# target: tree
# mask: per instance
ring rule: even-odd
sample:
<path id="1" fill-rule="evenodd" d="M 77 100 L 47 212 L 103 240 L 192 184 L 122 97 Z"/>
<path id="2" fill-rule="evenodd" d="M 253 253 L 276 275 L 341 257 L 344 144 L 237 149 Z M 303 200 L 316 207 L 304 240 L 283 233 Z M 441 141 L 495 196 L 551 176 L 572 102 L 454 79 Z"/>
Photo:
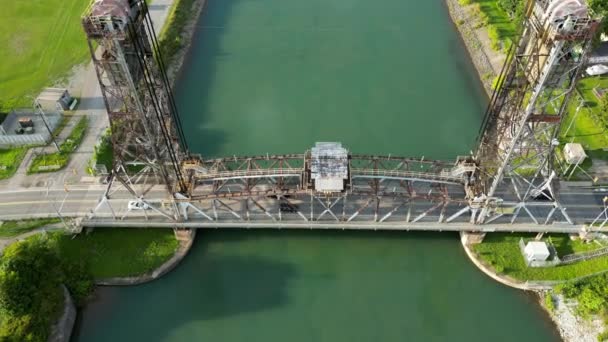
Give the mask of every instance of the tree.
<path id="1" fill-rule="evenodd" d="M 13 244 L 6 248 L 0 260 L 0 308 L 3 314 L 3 321 L 0 327 L 0 341 L 42 341 L 46 340 L 52 322 L 60 311 L 63 301 L 63 294 L 60 286 L 62 278 L 60 260 L 54 247 L 49 240 L 42 236 L 35 236 L 29 239 Z"/>
<path id="2" fill-rule="evenodd" d="M 25 314 L 32 311 L 33 306 L 42 301 L 40 288 L 53 287 L 58 289 L 60 282 L 59 257 L 47 240 L 41 237 L 37 237 L 10 245 L 6 250 L 0 262 L 0 306 L 11 314 L 18 315 Z"/>

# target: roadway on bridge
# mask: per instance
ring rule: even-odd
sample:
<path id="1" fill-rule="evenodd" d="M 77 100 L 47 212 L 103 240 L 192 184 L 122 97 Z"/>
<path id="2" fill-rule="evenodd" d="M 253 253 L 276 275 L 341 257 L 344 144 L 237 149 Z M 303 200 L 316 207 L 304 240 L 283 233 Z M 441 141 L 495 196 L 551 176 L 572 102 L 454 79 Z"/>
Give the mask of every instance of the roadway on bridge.
<path id="1" fill-rule="evenodd" d="M 34 188 L 0 192 L 0 218 L 5 219 L 55 217 L 60 214 L 66 217 L 85 217 L 97 206 L 106 188 L 102 183 L 85 186 L 73 186 L 69 188 Z M 603 210 L 602 199 L 605 193 L 582 187 L 562 186 L 561 195 L 561 202 L 577 225 L 590 222 Z M 249 222 L 242 213 L 238 220 L 229 213 L 224 212 L 220 222 L 211 221 L 196 213 L 190 213 L 191 222 L 186 226 L 209 227 L 258 227 L 274 225 L 286 228 L 295 228 L 310 227 L 312 223 L 303 221 L 294 214 L 283 214 L 283 219 L 291 222 L 282 222 L 280 226 L 260 213 L 251 215 Z M 170 225 L 165 218 L 153 211 L 132 211 L 125 218 L 124 223 L 115 223 L 115 226 L 129 227 L 142 225 L 164 227 Z M 120 190 L 112 194 L 116 199 L 112 208 L 114 212 L 108 207 L 101 207 L 96 216 L 101 225 L 111 221 L 112 216 L 122 218 L 127 211 L 127 202 L 133 199 L 126 190 Z M 407 229 L 434 230 L 461 230 L 465 228 L 466 222 L 451 224 L 438 223 L 440 214 L 433 211 L 418 224 L 409 223 Z M 319 229 L 331 225 L 335 228 L 372 229 L 381 226 L 374 222 L 374 216 L 368 211 L 362 213 L 354 222 L 342 226 L 336 222 L 321 222 L 317 224 Z M 155 185 L 147 194 L 147 199 L 154 204 L 166 199 L 164 187 Z M 528 231 L 531 223 L 520 225 L 506 225 L 504 221 L 487 228 L 509 231 Z M 420 202 L 412 204 L 412 216 L 419 214 L 432 207 L 431 203 Z M 379 229 L 406 229 L 402 222 L 388 221 Z M 511 195 L 503 192 L 501 196 L 507 201 L 516 199 Z M 320 204 L 315 207 L 315 217 L 325 209 Z M 457 211 L 458 207 L 451 207 L 445 215 L 450 215 Z M 558 231 L 567 229 L 559 226 Z"/>

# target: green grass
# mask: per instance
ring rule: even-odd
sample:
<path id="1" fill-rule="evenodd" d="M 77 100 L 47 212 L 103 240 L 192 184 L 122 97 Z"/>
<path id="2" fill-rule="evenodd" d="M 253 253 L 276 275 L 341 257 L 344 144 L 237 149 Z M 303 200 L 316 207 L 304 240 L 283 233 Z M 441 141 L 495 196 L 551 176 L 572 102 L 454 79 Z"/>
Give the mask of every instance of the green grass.
<path id="1" fill-rule="evenodd" d="M 20 148 L 4 149 L 0 149 L 0 165 L 6 167 L 6 169 L 0 169 L 0 179 L 10 178 L 16 171 L 21 163 L 27 151 L 28 147 L 18 147 Z"/>
<path id="2" fill-rule="evenodd" d="M 88 124 L 87 116 L 83 116 L 75 126 L 70 134 L 60 146 L 60 150 L 61 151 L 49 154 L 42 154 L 35 157 L 28 169 L 28 174 L 44 172 L 53 172 L 61 169 L 67 165 L 70 155 L 80 144 L 85 135 Z M 51 170 L 40 169 L 41 166 L 59 166 Z"/>
<path id="3" fill-rule="evenodd" d="M 46 218 L 44 219 L 33 219 L 29 220 L 9 221 L 4 221 L 2 225 L 0 225 L 0 238 L 8 238 L 16 236 L 50 224 L 52 224 L 60 222 L 60 219 L 56 218 Z"/>
<path id="4" fill-rule="evenodd" d="M 0 0 L 3 18 L 0 22 L 0 87 L 0 102 L 4 103 L 4 107 L 24 106 L 29 105 L 33 100 L 25 95 L 35 96 L 42 88 L 50 86 L 58 79 L 65 76 L 69 72 L 73 65 L 86 61 L 88 57 L 88 51 L 84 34 L 80 25 L 80 16 L 90 0 L 60 0 L 26 1 Z"/>
<path id="5" fill-rule="evenodd" d="M 62 115 L 61 118 L 59 125 L 56 126 L 53 132 L 53 137 L 55 138 L 59 136 L 70 120 L 71 119 L 70 116 Z"/>
<path id="6" fill-rule="evenodd" d="M 529 280 L 567 280 L 596 273 L 601 271 L 608 270 L 608 256 L 601 257 L 568 265 L 552 267 L 535 268 L 527 267 L 519 247 L 518 242 L 522 236 L 524 240 L 531 239 L 535 236 L 528 234 L 508 234 L 494 233 L 487 235 L 482 243 L 473 246 L 473 249 L 484 262 L 492 266 L 500 273 L 522 281 Z M 568 237 L 564 235 L 554 235 L 550 238 L 554 244 L 559 255 L 570 254 L 574 252 L 579 252 L 591 250 L 600 247 L 596 245 L 586 245 L 579 241 L 570 241 Z"/>
<path id="7" fill-rule="evenodd" d="M 575 117 L 576 109 L 579 104 L 579 96 L 575 94 L 568 105 L 568 109 L 567 116 L 562 127 L 562 139 L 567 142 L 574 141 L 582 144 L 588 150 L 598 150 L 608 148 L 608 135 L 606 129 L 606 123 L 608 123 L 608 118 L 606 113 L 601 113 L 598 100 L 592 91 L 594 87 L 604 88 L 608 88 L 608 77 L 589 77 L 583 79 L 578 83 L 577 88 L 587 105 L 587 108 L 581 108 L 579 113 Z M 571 126 L 571 128 L 566 135 L 565 132 Z M 574 118 L 574 124 L 570 125 Z"/>
<path id="8" fill-rule="evenodd" d="M 93 175 L 95 171 L 93 167 L 97 164 L 105 165 L 108 171 L 110 171 L 112 167 L 113 157 L 113 151 L 111 141 L 111 133 L 109 129 L 103 135 L 100 145 L 94 147 L 94 153 L 86 168 L 87 173 Z"/>
<path id="9" fill-rule="evenodd" d="M 93 275 L 97 278 L 136 276 L 153 270 L 172 257 L 178 245 L 177 241 L 174 237 L 172 230 L 166 229 L 98 229 L 88 235 L 81 234 L 73 238 L 67 235 L 60 234 L 56 235 L 60 252 L 64 257 L 87 260 L 90 264 L 90 269 Z"/>
<path id="10" fill-rule="evenodd" d="M 499 7 L 496 0 L 473 0 L 473 2 L 479 4 L 481 12 L 485 13 L 488 19 L 488 23 L 496 28 L 499 40 L 511 39 L 515 39 L 517 34 L 517 26 L 503 9 Z"/>

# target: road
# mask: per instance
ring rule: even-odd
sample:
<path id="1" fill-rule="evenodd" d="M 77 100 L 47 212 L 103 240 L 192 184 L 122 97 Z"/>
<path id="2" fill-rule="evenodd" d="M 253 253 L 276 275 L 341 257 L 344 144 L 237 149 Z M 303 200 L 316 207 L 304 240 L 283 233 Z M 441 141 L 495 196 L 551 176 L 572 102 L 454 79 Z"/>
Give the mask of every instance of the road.
<path id="1" fill-rule="evenodd" d="M 388 214 L 397 203 L 386 199 L 378 217 L 374 217 L 372 206 L 363 210 L 348 223 L 338 222 L 329 214 L 322 215 L 324 208 L 322 203 L 312 203 L 314 215 L 305 201 L 291 200 L 300 205 L 302 214 L 283 212 L 278 216 L 279 211 L 275 201 L 262 199 L 257 200 L 268 209 L 268 213 L 250 209 L 249 221 L 242 200 L 225 201 L 234 209 L 234 213 L 220 208 L 213 214 L 211 200 L 197 204 L 209 217 L 190 211 L 190 221 L 182 226 L 211 227 L 231 227 L 330 228 L 352 229 L 455 230 L 522 231 L 540 231 L 547 230 L 562 232 L 572 232 L 595 219 L 603 209 L 602 199 L 606 194 L 581 187 L 562 187 L 561 197 L 563 205 L 574 222 L 574 226 L 566 224 L 564 219 L 556 216 L 554 224 L 538 227 L 521 211 L 519 223 L 509 224 L 509 215 L 489 226 L 473 226 L 468 224 L 466 215 L 452 223 L 438 223 L 441 215 L 438 210 L 425 215 L 417 222 L 411 222 L 433 206 L 433 203 L 415 202 L 410 206 L 407 220 L 405 207 L 381 223 L 373 222 Z M 0 217 L 7 219 L 57 217 L 59 213 L 66 217 L 87 217 L 98 204 L 105 190 L 105 184 L 84 184 L 66 187 L 50 186 L 0 192 Z M 167 227 L 176 225 L 154 211 L 132 211 L 127 214 L 127 202 L 133 199 L 124 189 L 111 194 L 114 199 L 113 208 L 101 207 L 93 221 L 97 226 L 154 227 Z M 165 191 L 162 185 L 151 188 L 146 197 L 151 203 L 158 203 L 166 199 Z M 346 219 L 363 206 L 366 198 L 349 198 Z M 539 202 L 537 206 L 530 207 L 531 211 L 541 217 L 545 217 L 551 208 L 546 202 Z M 462 209 L 462 205 L 455 204 L 447 207 L 443 215 L 444 219 Z M 333 210 L 339 217 L 343 211 L 339 203 Z M 210 221 L 210 216 L 215 216 L 220 221 Z M 508 193 L 498 193 L 509 200 Z M 123 218 L 119 222 L 111 217 Z M 315 221 L 310 220 L 311 214 Z"/>

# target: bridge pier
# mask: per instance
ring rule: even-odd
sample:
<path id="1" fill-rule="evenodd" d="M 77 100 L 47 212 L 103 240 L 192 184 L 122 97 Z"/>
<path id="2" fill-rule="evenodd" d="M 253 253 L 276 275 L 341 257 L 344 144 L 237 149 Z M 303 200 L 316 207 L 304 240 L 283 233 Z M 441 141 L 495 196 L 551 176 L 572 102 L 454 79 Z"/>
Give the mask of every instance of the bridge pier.
<path id="1" fill-rule="evenodd" d="M 485 237 L 486 233 L 484 232 L 461 232 L 461 242 L 466 245 L 470 245 L 477 244 L 481 243 Z"/>
<path id="2" fill-rule="evenodd" d="M 181 242 L 193 240 L 195 231 L 194 229 L 186 228 L 173 228 L 174 233 L 176 240 L 181 243 Z"/>

